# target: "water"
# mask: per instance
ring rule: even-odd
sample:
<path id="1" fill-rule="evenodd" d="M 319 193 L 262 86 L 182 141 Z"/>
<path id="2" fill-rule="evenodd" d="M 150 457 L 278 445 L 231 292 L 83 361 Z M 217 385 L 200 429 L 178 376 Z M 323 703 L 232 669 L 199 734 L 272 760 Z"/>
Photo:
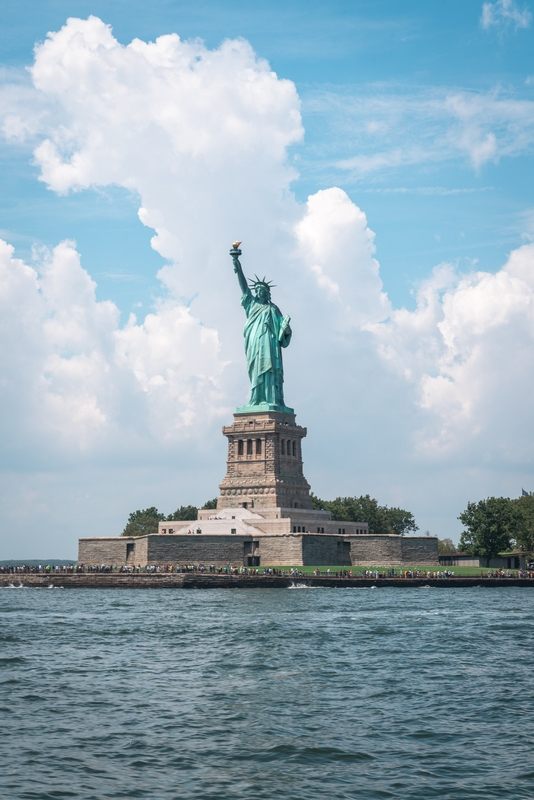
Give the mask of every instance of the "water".
<path id="1" fill-rule="evenodd" d="M 521 588 L 413 589 L 191 590 L 82 590 L 0 589 L 0 797 L 33 800 L 56 798 L 169 800 L 173 798 L 370 798 L 534 798 L 533 650 L 534 590 Z"/>

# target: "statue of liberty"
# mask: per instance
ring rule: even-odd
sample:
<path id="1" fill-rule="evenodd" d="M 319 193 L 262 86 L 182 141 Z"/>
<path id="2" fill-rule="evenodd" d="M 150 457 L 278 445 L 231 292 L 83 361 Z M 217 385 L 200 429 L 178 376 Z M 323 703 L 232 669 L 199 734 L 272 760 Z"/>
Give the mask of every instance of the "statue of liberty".
<path id="1" fill-rule="evenodd" d="M 255 411 L 278 411 L 286 413 L 294 413 L 292 409 L 285 406 L 283 395 L 283 366 L 281 349 L 289 345 L 292 335 L 289 316 L 283 316 L 279 309 L 271 300 L 271 283 L 257 277 L 249 283 L 256 293 L 253 295 L 244 275 L 239 259 L 242 252 L 239 248 L 240 242 L 234 242 L 230 253 L 242 293 L 241 303 L 245 310 L 247 318 L 244 329 L 245 347 L 249 377 L 251 384 L 251 396 L 248 404 L 236 410 L 239 414 Z"/>

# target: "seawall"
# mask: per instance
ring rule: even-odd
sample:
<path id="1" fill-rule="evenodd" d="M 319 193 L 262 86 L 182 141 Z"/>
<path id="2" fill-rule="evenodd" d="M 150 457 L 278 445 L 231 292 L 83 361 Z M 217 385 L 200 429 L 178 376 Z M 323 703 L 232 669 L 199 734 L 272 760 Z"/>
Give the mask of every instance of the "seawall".
<path id="1" fill-rule="evenodd" d="M 285 588 L 292 587 L 368 588 L 373 587 L 381 588 L 392 587 L 400 588 L 421 587 L 449 588 L 468 587 L 499 588 L 512 586 L 534 589 L 534 579 L 506 578 L 456 577 L 442 579 L 424 578 L 340 578 L 323 576 L 319 577 L 312 576 L 300 577 L 224 575 L 191 573 L 115 574 L 95 573 L 61 574 L 0 574 L 0 588 L 13 587 L 40 588 L 89 589 L 147 589 L 170 588 L 193 589 L 228 588 Z"/>

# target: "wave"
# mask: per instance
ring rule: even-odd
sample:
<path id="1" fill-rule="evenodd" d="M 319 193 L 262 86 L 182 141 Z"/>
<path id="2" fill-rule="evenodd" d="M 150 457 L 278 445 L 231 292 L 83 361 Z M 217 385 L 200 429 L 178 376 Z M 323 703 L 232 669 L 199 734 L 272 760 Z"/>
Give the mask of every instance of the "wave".
<path id="1" fill-rule="evenodd" d="M 296 584 L 293 582 L 286 588 L 291 589 L 312 589 L 322 588 L 324 587 L 313 586 L 308 584 L 302 583 L 298 583 Z"/>

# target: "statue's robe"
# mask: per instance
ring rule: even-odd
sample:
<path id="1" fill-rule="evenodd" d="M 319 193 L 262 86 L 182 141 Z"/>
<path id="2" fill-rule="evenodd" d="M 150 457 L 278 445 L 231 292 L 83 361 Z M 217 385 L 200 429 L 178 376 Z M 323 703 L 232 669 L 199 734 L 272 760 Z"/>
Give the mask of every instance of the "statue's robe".
<path id="1" fill-rule="evenodd" d="M 245 346 L 249 376 L 252 389 L 249 405 L 267 403 L 284 407 L 283 390 L 283 368 L 281 348 L 289 345 L 291 338 L 291 330 L 288 325 L 282 332 L 283 317 L 277 306 L 270 302 L 263 304 L 257 301 L 251 292 L 249 291 L 242 296 L 241 302 L 247 315 L 247 319 L 244 330 Z"/>

